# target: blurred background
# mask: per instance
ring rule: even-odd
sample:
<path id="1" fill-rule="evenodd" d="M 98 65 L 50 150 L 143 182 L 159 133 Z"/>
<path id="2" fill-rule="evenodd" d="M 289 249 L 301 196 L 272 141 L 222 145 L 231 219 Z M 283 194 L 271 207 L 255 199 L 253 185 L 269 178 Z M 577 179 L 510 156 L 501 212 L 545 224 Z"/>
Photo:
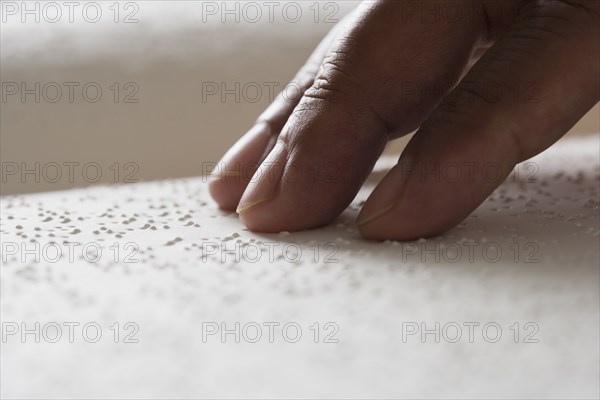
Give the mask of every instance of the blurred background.
<path id="1" fill-rule="evenodd" d="M 0 36 L 2 99 L 0 115 L 2 175 L 1 195 L 57 190 L 92 184 L 122 183 L 201 175 L 248 129 L 259 114 L 289 81 L 327 31 L 360 1 L 320 1 L 276 2 L 272 9 L 262 6 L 253 8 L 252 2 L 177 1 L 75 2 L 69 7 L 62 2 L 22 2 L 2 1 L 2 20 Z M 571 134 L 599 131 L 599 111 L 597 106 L 571 130 Z M 399 152 L 407 139 L 392 143 L 388 152 Z"/>
<path id="2" fill-rule="evenodd" d="M 3 336 L 0 342 L 0 398 L 372 398 L 599 398 L 599 196 L 598 137 L 563 141 L 535 159 L 533 176 L 527 167 L 509 179 L 457 228 L 438 237 L 408 243 L 363 241 L 354 223 L 359 208 L 375 181 L 370 182 L 335 223 L 318 230 L 266 235 L 246 231 L 235 214 L 218 211 L 199 179 L 18 197 L 9 195 L 59 190 L 90 185 L 113 184 L 203 175 L 250 126 L 277 93 L 287 84 L 323 36 L 360 1 L 20 1 L 0 1 L 0 156 L 2 168 L 0 212 L 0 302 Z M 206 323 L 231 328 L 236 321 L 246 327 L 251 322 L 300 323 L 306 335 L 296 345 L 280 338 L 255 342 L 215 336 L 206 342 L 202 336 Z M 70 342 L 65 328 L 60 343 L 14 334 L 5 342 L 6 326 L 49 326 L 53 321 L 100 325 L 105 333 L 100 343 L 84 340 L 78 327 L 76 341 Z M 244 249 L 263 243 L 276 244 L 277 257 L 250 261 L 231 248 Z M 571 136 L 600 131 L 598 105 L 569 132 Z M 305 251 L 299 263 L 282 257 L 288 244 Z M 326 323 L 339 328 L 339 342 L 324 343 Z M 125 343 L 125 326 L 139 327 L 139 344 Z M 105 251 L 101 261 L 88 261 L 89 244 Z M 483 327 L 498 325 L 504 333 L 490 341 Z M 446 327 L 461 326 L 461 341 L 449 340 Z M 387 153 L 399 153 L 408 138 L 390 144 Z M 59 263 L 44 251 L 50 247 L 63 251 Z M 319 321 L 322 340 L 318 344 L 311 329 Z M 466 325 L 481 325 L 472 341 Z M 422 330 L 406 340 L 407 326 Z M 121 332 L 121 342 L 112 335 Z"/>

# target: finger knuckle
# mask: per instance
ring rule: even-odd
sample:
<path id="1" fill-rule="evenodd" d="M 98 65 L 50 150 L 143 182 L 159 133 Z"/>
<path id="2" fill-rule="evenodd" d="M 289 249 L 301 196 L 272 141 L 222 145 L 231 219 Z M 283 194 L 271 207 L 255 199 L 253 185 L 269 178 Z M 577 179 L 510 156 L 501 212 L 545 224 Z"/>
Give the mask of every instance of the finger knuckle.
<path id="1" fill-rule="evenodd" d="M 360 80 L 355 78 L 353 72 L 353 66 L 349 56 L 343 50 L 331 50 L 323 61 L 315 79 L 313 83 L 305 93 L 305 96 L 332 103 L 337 103 L 348 99 L 350 95 L 360 85 Z"/>

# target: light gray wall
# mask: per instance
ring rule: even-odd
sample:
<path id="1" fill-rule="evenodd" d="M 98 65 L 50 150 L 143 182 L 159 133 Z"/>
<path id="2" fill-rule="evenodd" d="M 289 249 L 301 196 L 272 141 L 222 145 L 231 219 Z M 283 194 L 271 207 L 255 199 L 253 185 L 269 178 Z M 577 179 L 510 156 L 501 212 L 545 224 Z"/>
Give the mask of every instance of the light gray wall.
<path id="1" fill-rule="evenodd" d="M 138 1 L 137 23 L 114 23 L 114 11 L 108 8 L 114 2 L 101 2 L 103 15 L 97 24 L 86 21 L 81 7 L 74 10 L 74 23 L 69 23 L 66 7 L 59 23 L 47 22 L 55 16 L 40 9 L 38 23 L 31 14 L 22 24 L 20 10 L 15 16 L 7 12 L 1 30 L 1 80 L 5 97 L 1 104 L 1 155 L 4 171 L 1 194 L 10 194 L 54 190 L 84 185 L 94 180 L 97 170 L 103 171 L 100 183 L 122 182 L 128 173 L 135 171 L 134 179 L 147 180 L 200 175 L 203 162 L 216 162 L 229 146 L 248 129 L 256 117 L 268 104 L 271 96 L 269 86 L 282 88 L 292 77 L 314 47 L 334 23 L 324 21 L 326 14 L 336 11 L 335 17 L 340 18 L 357 2 L 344 2 L 337 8 L 322 9 L 316 24 L 312 2 L 296 2 L 302 5 L 302 15 L 296 23 L 293 6 L 284 10 L 285 2 L 273 9 L 272 24 L 266 2 L 258 2 L 263 16 L 255 23 L 253 9 L 243 9 L 244 2 L 228 2 L 228 7 L 239 7 L 239 23 L 235 22 L 236 15 L 223 15 L 220 1 L 204 7 L 201 2 Z M 239 103 L 231 94 L 222 102 L 219 94 L 203 99 L 203 86 L 214 82 L 232 88 L 249 84 L 245 97 L 242 89 Z M 39 82 L 40 103 L 30 94 L 22 101 L 21 92 L 11 95 L 14 85 L 24 83 L 31 89 Z M 82 87 L 96 82 L 103 91 L 97 104 L 84 99 Z M 125 96 L 137 89 L 136 103 L 124 103 Z M 23 169 L 34 169 L 39 162 L 39 182 L 35 173 L 22 176 Z M 68 82 L 77 82 L 72 103 L 69 98 Z M 55 83 L 62 88 L 62 98 L 55 103 L 50 102 L 56 95 Z M 58 163 L 64 176 L 54 183 Z M 119 21 L 135 9 L 121 9 Z M 115 81 L 119 84 L 120 93 L 115 103 Z M 95 96 L 94 86 L 89 86 L 89 97 Z M 263 90 L 257 97 L 256 86 Z M 13 175 L 9 172 L 14 168 L 19 170 Z"/>
<path id="2" fill-rule="evenodd" d="M 93 9 L 74 8 L 72 22 L 64 6 L 58 23 L 49 22 L 56 17 L 54 10 L 40 8 L 37 15 L 22 15 L 22 10 L 7 9 L 7 3 L 21 5 L 21 2 L 3 2 L 3 21 L 0 34 L 2 97 L 0 116 L 0 151 L 3 173 L 0 193 L 4 195 L 62 189 L 90 184 L 101 171 L 98 183 L 108 183 L 195 176 L 204 173 L 203 163 L 216 162 L 228 147 L 243 134 L 270 100 L 269 85 L 283 87 L 333 24 L 326 17 L 340 18 L 356 5 L 358 1 L 319 2 L 320 12 L 315 22 L 315 1 L 301 1 L 302 15 L 296 23 L 290 22 L 295 17 L 292 2 L 282 2 L 274 9 L 272 23 L 265 2 L 258 2 L 263 16 L 256 22 L 252 22 L 257 15 L 251 8 L 243 9 L 245 2 L 228 2 L 230 9 L 238 5 L 238 23 L 233 15 L 224 15 L 221 2 L 136 1 L 126 9 L 123 2 L 116 24 L 112 2 L 100 2 L 103 11 L 98 23 L 88 22 L 96 17 Z M 239 102 L 230 94 L 223 102 L 218 94 L 203 99 L 203 85 L 224 83 L 230 88 L 247 85 L 246 97 L 242 91 Z M 578 129 L 586 131 L 598 131 L 598 109 Z M 40 95 L 39 103 L 31 93 L 22 98 L 22 83 Z M 135 103 L 124 102 L 125 96 L 136 90 Z M 135 11 L 136 23 L 124 23 L 123 19 Z M 102 89 L 100 100 L 94 104 L 95 85 Z M 53 104 L 57 85 L 62 89 L 62 97 Z M 75 85 L 72 102 L 69 98 L 69 85 Z M 88 85 L 89 100 L 83 94 L 83 86 Z M 264 89 L 258 97 L 252 87 Z M 115 102 L 115 83 L 120 88 Z M 24 170 L 34 171 L 23 175 Z"/>

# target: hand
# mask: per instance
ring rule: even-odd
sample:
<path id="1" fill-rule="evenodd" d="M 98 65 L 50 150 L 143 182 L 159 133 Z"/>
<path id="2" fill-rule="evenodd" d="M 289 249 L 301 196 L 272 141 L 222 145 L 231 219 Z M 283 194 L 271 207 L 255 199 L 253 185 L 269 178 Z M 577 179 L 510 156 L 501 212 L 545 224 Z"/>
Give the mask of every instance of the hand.
<path id="1" fill-rule="evenodd" d="M 366 238 L 407 240 L 441 233 L 462 221 L 510 174 L 516 164 L 544 151 L 574 125 L 600 98 L 600 0 L 501 0 L 423 1 L 381 0 L 365 2 L 330 33 L 293 80 L 303 88 L 293 97 L 282 95 L 260 116 L 252 129 L 223 157 L 224 170 L 210 184 L 211 195 L 223 209 L 238 211 L 244 224 L 253 231 L 274 232 L 314 228 L 331 222 L 351 203 L 388 141 L 419 128 L 396 164 L 371 194 L 357 220 L 360 231 Z"/>

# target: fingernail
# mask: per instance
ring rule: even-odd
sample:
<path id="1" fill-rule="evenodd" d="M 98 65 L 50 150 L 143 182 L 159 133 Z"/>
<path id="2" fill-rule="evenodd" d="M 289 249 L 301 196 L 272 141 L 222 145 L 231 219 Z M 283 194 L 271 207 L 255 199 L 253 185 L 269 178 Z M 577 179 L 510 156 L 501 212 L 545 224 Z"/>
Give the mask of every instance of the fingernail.
<path id="1" fill-rule="evenodd" d="M 217 166 L 211 173 L 209 177 L 210 180 L 223 180 L 224 178 L 231 177 L 236 177 L 236 178 L 240 176 L 240 171 L 236 170 L 226 170 L 228 169 L 219 170 Z"/>
<path id="2" fill-rule="evenodd" d="M 363 226 L 383 217 L 396 207 L 400 202 L 406 186 L 406 182 L 410 169 L 411 162 L 404 160 L 397 163 L 387 174 L 370 196 L 358 217 L 357 222 L 357 226 Z"/>
<path id="3" fill-rule="evenodd" d="M 285 167 L 287 159 L 287 152 L 283 144 L 278 142 L 258 169 L 252 178 L 241 199 L 236 211 L 239 215 L 257 206 L 275 198 L 278 192 Z"/>
<path id="4" fill-rule="evenodd" d="M 390 211 L 395 207 L 397 203 L 395 202 L 392 204 L 377 210 L 373 212 L 361 212 L 357 220 L 357 226 L 363 226 L 381 217 L 386 214 Z"/>

